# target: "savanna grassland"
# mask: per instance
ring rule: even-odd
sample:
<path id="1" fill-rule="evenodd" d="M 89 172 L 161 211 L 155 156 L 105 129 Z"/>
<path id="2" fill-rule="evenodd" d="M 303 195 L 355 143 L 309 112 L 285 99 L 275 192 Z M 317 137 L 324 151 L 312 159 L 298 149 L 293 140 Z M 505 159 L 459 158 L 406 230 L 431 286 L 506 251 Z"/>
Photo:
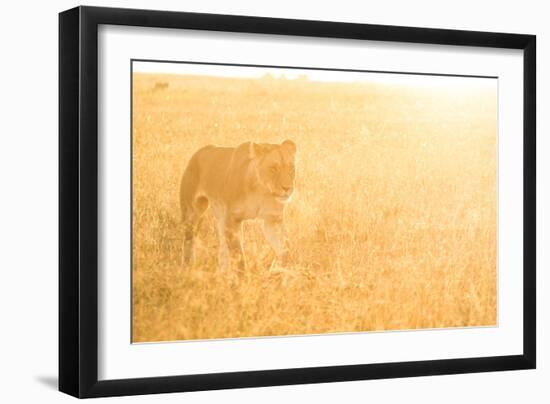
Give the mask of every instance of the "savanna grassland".
<path id="1" fill-rule="evenodd" d="M 497 217 L 496 164 L 496 87 L 456 86 L 443 87 L 317 82 L 303 78 L 294 80 L 269 77 L 253 79 L 133 73 L 133 342 L 142 342 L 217 338 L 496 325 L 497 313 L 496 222 Z M 181 266 L 182 233 L 179 209 L 179 185 L 184 168 L 194 151 L 207 144 L 234 146 L 246 141 L 279 143 L 288 137 L 297 144 L 297 167 L 295 193 L 285 212 L 292 263 L 287 268 L 270 268 L 274 256 L 257 222 L 244 223 L 244 248 L 249 268 L 240 276 L 217 270 L 218 241 L 214 219 L 208 211 L 199 232 L 195 266 L 184 271 Z"/>

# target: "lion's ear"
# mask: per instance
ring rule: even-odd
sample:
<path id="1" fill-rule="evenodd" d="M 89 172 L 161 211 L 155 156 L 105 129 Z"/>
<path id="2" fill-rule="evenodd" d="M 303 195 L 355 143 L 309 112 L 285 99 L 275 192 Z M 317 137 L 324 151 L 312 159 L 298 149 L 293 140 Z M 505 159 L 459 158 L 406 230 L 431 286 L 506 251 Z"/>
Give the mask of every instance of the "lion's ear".
<path id="1" fill-rule="evenodd" d="M 259 157 L 261 157 L 266 154 L 269 150 L 269 147 L 265 145 L 257 143 L 251 142 L 250 141 L 249 148 L 249 158 L 252 159 Z"/>
<path id="2" fill-rule="evenodd" d="M 282 146 L 284 147 L 293 154 L 297 153 L 296 152 L 296 144 L 292 141 L 287 139 L 282 142 Z"/>

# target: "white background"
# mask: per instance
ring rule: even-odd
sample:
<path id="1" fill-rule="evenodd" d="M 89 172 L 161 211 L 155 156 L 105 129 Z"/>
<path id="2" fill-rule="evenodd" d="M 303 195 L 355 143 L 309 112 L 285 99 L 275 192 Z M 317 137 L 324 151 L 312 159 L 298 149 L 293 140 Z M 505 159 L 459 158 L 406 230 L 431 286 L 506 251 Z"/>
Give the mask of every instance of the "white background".
<path id="1" fill-rule="evenodd" d="M 68 402 L 70 398 L 55 391 L 57 368 L 57 12 L 78 4 L 70 1 L 59 1 L 54 4 L 26 1 L 3 8 L 4 21 L 0 28 L 2 53 L 0 98 L 2 105 L 0 139 L 0 233 L 2 244 L 0 259 L 0 312 L 2 316 L 0 344 L 0 373 L 2 402 Z M 548 153 L 548 138 L 541 135 L 550 131 L 550 119 L 542 113 L 550 108 L 550 79 L 542 72 L 550 70 L 550 34 L 544 2 L 528 1 L 511 4 L 494 1 L 481 2 L 467 0 L 449 3 L 436 1 L 334 2 L 329 3 L 288 1 L 266 2 L 233 0 L 229 2 L 203 0 L 182 2 L 108 1 L 88 3 L 96 5 L 149 8 L 331 20 L 399 25 L 534 33 L 538 35 L 538 155 L 538 228 L 539 270 L 549 266 L 550 221 L 548 213 L 540 208 L 550 203 L 549 181 L 544 172 L 550 172 L 550 159 L 542 160 L 543 153 Z M 550 340 L 550 319 L 546 311 L 550 304 L 549 275 L 543 270 L 538 271 L 539 366 L 537 370 L 435 377 L 207 392 L 109 399 L 112 401 L 139 402 L 224 402 L 331 402 L 335 401 L 358 402 L 373 401 L 396 402 L 449 403 L 510 401 L 547 402 L 550 395 L 547 386 L 550 375 L 550 351 L 544 341 Z"/>

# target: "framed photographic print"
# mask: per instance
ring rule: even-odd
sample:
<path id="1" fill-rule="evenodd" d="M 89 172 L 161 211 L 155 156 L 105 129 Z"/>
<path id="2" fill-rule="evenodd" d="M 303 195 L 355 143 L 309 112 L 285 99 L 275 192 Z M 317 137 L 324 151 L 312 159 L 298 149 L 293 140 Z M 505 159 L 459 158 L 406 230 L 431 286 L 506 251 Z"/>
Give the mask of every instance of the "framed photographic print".
<path id="1" fill-rule="evenodd" d="M 535 291 L 535 35 L 510 34 L 173 12 L 80 7 L 59 14 L 60 256 L 59 389 L 78 398 L 477 372 L 535 368 Z"/>

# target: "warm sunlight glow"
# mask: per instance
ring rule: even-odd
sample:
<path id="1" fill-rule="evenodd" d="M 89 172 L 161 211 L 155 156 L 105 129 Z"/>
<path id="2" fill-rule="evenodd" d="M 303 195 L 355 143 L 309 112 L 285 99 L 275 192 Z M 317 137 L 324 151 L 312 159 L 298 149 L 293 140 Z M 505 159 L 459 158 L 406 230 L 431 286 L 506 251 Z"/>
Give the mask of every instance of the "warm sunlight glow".
<path id="1" fill-rule="evenodd" d="M 133 72 L 132 171 L 133 203 L 132 342 L 142 342 L 459 327 L 494 326 L 497 321 L 497 180 L 497 79 L 300 70 L 135 62 Z M 225 186 L 239 189 L 233 196 L 235 203 L 260 189 L 268 189 L 285 206 L 284 217 L 288 247 L 286 263 L 275 258 L 278 239 L 265 232 L 265 220 L 243 221 L 242 233 L 217 219 L 207 199 Z M 293 174 L 287 155 L 291 152 L 296 145 L 295 181 L 273 182 L 262 188 L 256 183 L 238 188 L 228 179 L 223 185 L 218 179 L 228 177 L 230 163 L 261 179 L 275 177 L 283 167 Z M 240 235 L 246 267 L 220 269 L 225 247 L 233 250 Z M 184 196 L 190 207 L 187 220 L 193 227 L 183 228 L 180 188 L 184 171 L 190 165 Z M 194 235 L 194 261 L 182 266 L 184 241 Z M 242 154 L 234 152 L 237 146 L 249 141 L 265 144 Z M 207 145 L 226 146 L 212 149 L 191 162 L 193 154 Z M 279 166 L 267 165 L 263 156 L 269 156 Z M 274 206 L 262 205 L 251 214 Z M 284 195 L 293 186 L 292 198 Z M 277 217 L 270 226 L 282 224 Z"/>

